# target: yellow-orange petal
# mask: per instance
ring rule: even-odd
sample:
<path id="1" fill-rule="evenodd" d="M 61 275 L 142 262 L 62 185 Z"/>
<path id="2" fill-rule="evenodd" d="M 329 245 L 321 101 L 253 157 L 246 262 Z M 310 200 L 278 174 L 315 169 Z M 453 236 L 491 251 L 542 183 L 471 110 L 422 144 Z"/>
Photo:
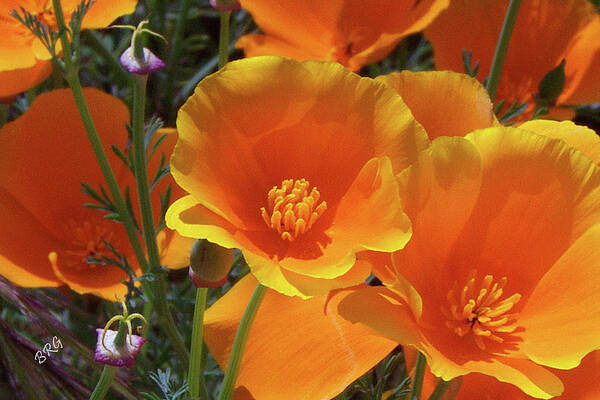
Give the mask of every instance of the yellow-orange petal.
<path id="1" fill-rule="evenodd" d="M 134 12 L 138 1 L 136 0 L 96 0 L 86 13 L 82 25 L 82 29 L 97 29 L 106 27 L 117 18 L 121 16 L 130 14 Z M 63 3 L 63 8 L 67 8 L 70 3 L 76 5 L 78 4 L 77 0 L 68 0 Z"/>
<path id="2" fill-rule="evenodd" d="M 0 234 L 2 238 L 0 242 L 0 274 L 18 286 L 29 287 L 60 286 L 61 282 L 55 275 L 50 267 L 47 257 L 48 249 L 60 246 L 60 241 L 50 232 L 10 194 L 0 187 Z"/>
<path id="3" fill-rule="evenodd" d="M 448 0 L 427 0 L 416 2 L 408 0 L 334 0 L 323 3 L 317 3 L 305 0 L 301 1 L 285 0 L 277 2 L 275 6 L 270 2 L 262 0 L 241 0 L 242 6 L 251 13 L 265 35 L 244 37 L 237 45 L 245 50 L 246 56 L 261 55 L 276 55 L 291 56 L 301 60 L 311 59 L 336 61 L 351 69 L 356 70 L 369 63 L 377 61 L 386 56 L 403 37 L 423 29 L 448 5 Z"/>
<path id="4" fill-rule="evenodd" d="M 525 353 L 536 362 L 556 368 L 569 369 L 577 366 L 583 357 L 593 350 L 600 348 L 600 311 L 598 304 L 600 296 L 600 229 L 600 224 L 594 226 L 578 238 L 542 278 L 536 287 L 522 312 L 520 323 L 525 329 L 523 336 L 524 342 L 522 348 Z M 571 337 L 577 340 L 564 340 Z"/>
<path id="5" fill-rule="evenodd" d="M 287 178 L 305 178 L 317 187 L 330 206 L 341 198 L 366 162 L 374 156 L 390 156 L 395 173 L 416 159 L 417 152 L 428 146 L 426 134 L 397 94 L 384 85 L 359 77 L 337 64 L 310 61 L 302 63 L 280 57 L 254 57 L 228 64 L 225 68 L 202 81 L 194 94 L 182 108 L 177 121 L 179 137 L 171 162 L 171 171 L 177 183 L 207 207 L 241 229 L 258 230 L 266 225 L 257 210 L 264 206 L 266 193 Z"/>
<path id="6" fill-rule="evenodd" d="M 597 73 L 600 68 L 600 43 L 597 38 L 600 37 L 600 16 L 596 15 L 591 23 L 575 37 L 572 48 L 567 52 L 566 57 L 565 73 L 566 79 L 564 89 L 557 101 L 558 104 L 579 104 L 592 103 L 600 101 L 600 80 Z"/>
<path id="7" fill-rule="evenodd" d="M 407 279 L 416 290 L 422 297 L 429 297 L 433 299 L 445 299 L 447 291 L 442 290 L 448 277 L 432 266 L 445 264 L 451 253 L 477 202 L 482 181 L 481 158 L 476 148 L 468 141 L 459 137 L 440 137 L 432 142 L 430 149 L 421 153 L 417 162 L 398 175 L 398 179 L 403 208 L 413 223 L 413 236 L 404 249 L 392 255 L 393 264 L 400 275 Z M 409 303 L 419 318 L 421 311 L 418 296 L 407 289 L 405 296 L 412 299 Z"/>
<path id="8" fill-rule="evenodd" d="M 9 102 L 11 102 L 15 96 L 32 88 L 43 82 L 52 72 L 52 63 L 49 61 L 40 61 L 38 60 L 35 65 L 29 68 L 16 69 L 0 71 L 0 80 L 3 84 L 0 88 L 0 103 L 5 99 Z"/>
<path id="9" fill-rule="evenodd" d="M 594 18 L 595 10 L 588 0 L 530 0 L 522 3 L 509 44 L 496 99 L 507 99 L 509 105 L 514 100 L 532 102 L 540 81 L 548 72 L 557 66 L 566 55 L 572 39 Z M 479 80 L 487 77 L 508 4 L 508 0 L 499 1 L 453 0 L 448 8 L 426 29 L 425 34 L 434 47 L 436 69 L 448 69 L 459 72 L 464 72 L 462 57 L 463 48 L 473 52 L 473 62 L 479 61 Z"/>
<path id="10" fill-rule="evenodd" d="M 400 344 L 414 346 L 426 355 L 428 364 L 435 375 L 447 381 L 474 371 L 493 376 L 500 380 L 516 385 L 531 395 L 540 398 L 549 398 L 562 392 L 563 387 L 559 379 L 548 370 L 528 360 L 522 360 L 504 357 L 500 359 L 473 360 L 458 364 L 439 350 L 422 335 L 421 327 L 417 324 L 411 311 L 397 294 L 387 288 L 379 287 L 365 287 L 348 292 L 343 295 L 338 307 L 340 315 L 352 322 L 363 324 L 383 336 L 395 340 Z"/>
<path id="11" fill-rule="evenodd" d="M 448 71 L 435 71 L 419 72 L 403 71 L 377 77 L 376 79 L 390 86 L 399 93 L 417 120 L 425 129 L 431 141 L 440 136 L 463 136 L 474 130 L 493 126 L 499 124 L 495 116 L 492 103 L 485 88 L 475 79 L 467 75 Z"/>
<path id="12" fill-rule="evenodd" d="M 98 191 L 98 184 L 104 184 L 104 179 L 91 148 L 77 109 L 75 102 L 69 89 L 59 89 L 38 96 L 25 113 L 16 120 L 5 125 L 0 131 L 0 186 L 9 192 L 45 226 L 52 232 L 63 232 L 64 223 L 72 217 L 74 211 L 82 208 L 82 204 L 90 202 L 90 197 L 81 191 L 81 182 L 87 182 Z M 129 112 L 124 103 L 119 99 L 92 88 L 85 88 L 84 93 L 97 129 L 101 136 L 109 161 L 114 165 L 121 165 L 121 161 L 116 157 L 110 148 L 111 143 L 122 148 L 127 139 L 126 125 L 129 120 Z"/>
<path id="13" fill-rule="evenodd" d="M 336 315 L 335 308 L 339 300 L 337 295 L 327 303 L 326 295 L 305 300 L 282 295 L 268 289 L 258 311 L 250 331 L 237 381 L 236 398 L 250 398 L 270 400 L 285 399 L 319 399 L 332 398 L 372 367 L 397 346 L 395 342 L 373 334 L 369 329 L 350 323 Z M 226 364 L 237 327 L 256 282 L 254 278 L 248 276 L 239 282 L 222 298 L 205 312 L 205 338 L 210 351 L 223 368 Z"/>
<path id="14" fill-rule="evenodd" d="M 107 300 L 114 301 L 116 295 L 123 297 L 127 294 L 127 286 L 120 281 L 128 281 L 128 276 L 124 271 L 116 267 L 110 266 L 95 266 L 88 268 L 84 271 L 74 271 L 68 266 L 63 265 L 59 254 L 55 252 L 49 252 L 47 259 L 54 273 L 62 282 L 70 287 L 74 291 L 80 294 L 91 294 L 103 298 Z"/>
<path id="15" fill-rule="evenodd" d="M 570 146 L 575 148 L 590 158 L 595 164 L 600 164 L 600 137 L 592 130 L 584 126 L 580 126 L 568 121 L 562 121 L 562 122 L 546 120 L 532 120 L 519 125 L 519 129 L 525 129 L 540 135 L 552 138 L 560 139 L 564 141 Z"/>
<path id="16" fill-rule="evenodd" d="M 159 247 L 161 263 L 164 266 L 170 269 L 181 269 L 189 266 L 190 260 L 190 251 L 196 239 L 181 236 L 174 231 L 169 229 L 163 229 L 157 236 L 157 242 Z"/>

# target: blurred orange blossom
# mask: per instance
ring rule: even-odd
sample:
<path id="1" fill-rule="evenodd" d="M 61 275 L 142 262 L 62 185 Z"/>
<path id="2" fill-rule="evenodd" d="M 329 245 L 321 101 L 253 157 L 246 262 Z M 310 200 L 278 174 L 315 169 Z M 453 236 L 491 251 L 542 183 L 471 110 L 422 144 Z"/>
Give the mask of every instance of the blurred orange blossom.
<path id="1" fill-rule="evenodd" d="M 167 225 L 184 236 L 205 239 L 222 246 L 241 249 L 252 272 L 262 284 L 289 295 L 310 296 L 362 282 L 371 272 L 365 263 L 355 263 L 355 253 L 362 249 L 390 252 L 400 249 L 410 237 L 410 223 L 401 209 L 394 174 L 409 165 L 429 143 L 425 133 L 397 94 L 386 86 L 367 78 L 361 78 L 338 64 L 313 61 L 301 62 L 279 57 L 256 57 L 231 63 L 199 84 L 195 93 L 180 110 L 177 121 L 179 139 L 171 159 L 171 171 L 177 183 L 190 195 L 176 201 L 167 212 Z"/>
<path id="2" fill-rule="evenodd" d="M 10 15 L 11 11 L 15 10 L 21 13 L 21 7 L 49 26 L 56 30 L 56 22 L 52 5 L 52 0 L 0 0 L 0 35 L 3 39 L 0 45 L 0 83 L 0 101 L 11 101 L 14 96 L 35 86 L 45 80 L 50 74 L 52 70 L 51 56 L 40 40 L 24 25 Z M 116 17 L 134 12 L 137 0 L 95 0 L 85 16 L 82 25 L 82 29 L 91 29 L 107 27 Z M 61 0 L 67 24 L 80 2 L 79 0 Z"/>
<path id="3" fill-rule="evenodd" d="M 105 181 L 91 148 L 70 90 L 62 89 L 40 95 L 23 115 L 0 129 L 0 225 L 3 233 L 0 242 L 0 273 L 15 284 L 25 287 L 52 287 L 66 284 L 79 294 L 88 293 L 112 300 L 115 294 L 123 295 L 127 288 L 118 281 L 128 279 L 123 270 L 113 266 L 86 263 L 87 256 L 117 258 L 104 244 L 104 239 L 126 257 L 135 270 L 139 271 L 122 224 L 103 219 L 103 212 L 82 206 L 94 201 L 81 190 L 81 182 L 88 183 L 95 191 Z M 128 136 L 126 125 L 129 121 L 129 111 L 121 101 L 98 90 L 89 88 L 84 93 L 100 136 L 104 143 L 105 150 L 122 188 L 128 186 L 132 189 L 132 204 L 137 205 L 134 176 L 110 149 L 110 144 L 124 148 Z M 189 262 L 189 249 L 192 243 L 189 239 L 179 237 L 171 231 L 161 233 L 161 262 L 172 267 L 185 267 Z M 171 178 L 165 176 L 153 191 L 154 210 L 159 211 L 159 192 L 163 191 Z M 173 147 L 176 135 L 169 135 L 160 147 L 159 152 Z M 158 165 L 158 154 L 150 162 L 151 175 Z"/>
<path id="4" fill-rule="evenodd" d="M 308 0 L 282 0 L 275 2 L 267 0 L 240 0 L 242 7 L 250 12 L 264 34 L 248 34 L 239 39 L 236 46 L 243 49 L 247 57 L 262 55 L 277 55 L 290 57 L 300 60 L 319 60 L 336 61 L 353 70 L 358 70 L 364 65 L 381 60 L 390 53 L 402 38 L 422 30 L 448 5 L 449 0 L 331 0 L 323 2 Z"/>
<path id="5" fill-rule="evenodd" d="M 566 60 L 565 71 L 566 80 L 563 92 L 556 102 L 557 106 L 582 104 L 600 101 L 600 79 L 597 73 L 600 66 L 600 17 L 589 0 L 523 0 L 510 41 L 506 58 L 501 74 L 496 101 L 506 99 L 507 105 L 515 101 L 528 102 L 529 106 L 522 118 L 532 116 L 535 104 L 534 96 L 538 91 L 538 84 L 548 72 Z M 464 72 L 462 56 L 463 48 L 473 52 L 473 62 L 479 61 L 479 80 L 488 76 L 495 49 L 508 4 L 508 0 L 454 0 L 424 32 L 433 45 L 436 68 Z M 569 119 L 575 114 L 571 109 L 553 108 L 550 115 L 559 119 Z"/>

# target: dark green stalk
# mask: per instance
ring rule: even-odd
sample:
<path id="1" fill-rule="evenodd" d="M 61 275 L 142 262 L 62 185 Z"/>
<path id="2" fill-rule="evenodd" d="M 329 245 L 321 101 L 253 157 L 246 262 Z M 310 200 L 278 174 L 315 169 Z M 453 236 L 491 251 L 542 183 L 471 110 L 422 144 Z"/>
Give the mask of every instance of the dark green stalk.
<path id="1" fill-rule="evenodd" d="M 189 8 L 191 1 L 189 0 L 182 0 L 171 42 L 171 50 L 167 62 L 166 81 L 165 96 L 165 102 L 168 102 L 168 109 L 170 113 L 173 106 L 173 95 L 175 79 L 174 73 L 180 56 L 183 40 L 183 35 L 187 20 Z"/>
<path id="2" fill-rule="evenodd" d="M 259 283 L 256 287 L 251 297 L 238 327 L 229 359 L 226 373 L 222 385 L 218 400 L 231 400 L 235 384 L 243 356 L 245 346 L 251 326 L 259 306 L 266 292 L 267 288 Z"/>
<path id="3" fill-rule="evenodd" d="M 426 358 L 420 351 L 417 356 L 414 373 L 412 386 L 411 391 L 409 396 L 409 400 L 420 400 L 426 365 Z"/>
<path id="4" fill-rule="evenodd" d="M 440 379 L 433 392 L 428 399 L 429 400 L 442 400 L 442 397 L 445 393 L 450 385 L 451 381 L 446 381 L 442 379 Z"/>
<path id="5" fill-rule="evenodd" d="M 521 0 L 510 0 L 501 31 L 496 47 L 486 87 L 492 101 L 494 101 L 501 73 L 512 33 L 521 3 Z"/>
<path id="6" fill-rule="evenodd" d="M 219 54 L 218 69 L 222 68 L 228 61 L 229 52 L 230 30 L 230 21 L 231 11 L 223 11 L 220 15 L 220 25 L 219 48 Z"/>
<path id="7" fill-rule="evenodd" d="M 91 395 L 89 400 L 102 400 L 105 396 L 108 391 L 109 390 L 117 369 L 117 367 L 105 365 L 102 372 L 100 377 L 92 394 Z"/>
<path id="8" fill-rule="evenodd" d="M 193 328 L 191 342 L 190 360 L 187 378 L 188 386 L 191 400 L 208 400 L 208 394 L 206 391 L 202 366 L 203 352 L 203 326 L 204 310 L 206 306 L 206 301 L 208 288 L 196 288 L 196 297 L 193 321 Z"/>

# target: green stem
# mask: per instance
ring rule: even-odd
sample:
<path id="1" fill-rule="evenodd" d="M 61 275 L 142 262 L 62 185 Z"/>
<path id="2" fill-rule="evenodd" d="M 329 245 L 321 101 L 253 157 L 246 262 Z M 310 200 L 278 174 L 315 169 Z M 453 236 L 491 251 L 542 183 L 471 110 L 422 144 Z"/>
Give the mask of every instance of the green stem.
<path id="1" fill-rule="evenodd" d="M 417 358 L 414 373 L 412 386 L 411 391 L 409 396 L 409 400 L 420 400 L 424 377 L 424 374 L 426 366 L 426 359 L 424 355 L 419 351 Z"/>
<path id="2" fill-rule="evenodd" d="M 162 274 L 157 274 L 160 278 L 153 282 L 154 286 L 155 300 L 154 305 L 158 319 L 159 324 L 161 328 L 167 336 L 177 352 L 181 365 L 189 365 L 189 355 L 183 339 L 177 328 L 166 298 L 166 282 Z"/>
<path id="3" fill-rule="evenodd" d="M 94 124 L 88 107 L 84 97 L 78 74 L 78 68 L 73 62 L 72 57 L 71 46 L 66 34 L 66 28 L 62 11 L 60 0 L 52 0 L 59 32 L 63 32 L 60 37 L 64 55 L 65 71 L 65 77 L 71 88 L 75 101 L 89 140 L 97 160 L 101 169 L 117 210 L 125 227 L 129 239 L 140 267 L 144 272 L 148 270 L 148 265 L 132 219 L 122 195 L 114 174 L 110 165 Z"/>
<path id="4" fill-rule="evenodd" d="M 500 77 L 507 51 L 509 43 L 516 20 L 520 6 L 522 0 L 510 0 L 501 31 L 496 47 L 486 87 L 492 101 L 494 101 Z"/>
<path id="5" fill-rule="evenodd" d="M 105 365 L 102 372 L 100 377 L 93 392 L 88 400 L 102 400 L 110 388 L 112 382 L 116 372 L 117 368 L 113 366 Z"/>
<path id="6" fill-rule="evenodd" d="M 125 227 L 127 235 L 133 249 L 137 262 L 143 272 L 154 272 L 159 269 L 160 263 L 157 256 L 158 251 L 151 246 L 148 248 L 150 263 L 149 265 L 139 239 L 135 225 L 126 205 L 94 124 L 88 107 L 84 97 L 78 74 L 78 69 L 72 59 L 71 45 L 66 35 L 66 28 L 59 0 L 52 0 L 59 32 L 63 32 L 60 38 L 64 53 L 65 75 L 71 89 L 89 140 L 102 171 L 116 208 Z M 151 284 L 142 280 L 142 287 L 149 299 L 157 310 L 161 328 L 169 338 L 178 352 L 182 362 L 187 365 L 189 357 L 182 339 L 178 332 L 166 299 L 165 281 L 161 274 L 157 274 L 157 279 Z M 140 107 L 138 103 L 134 116 L 134 123 L 139 124 Z M 154 228 L 152 234 L 149 238 L 155 242 Z M 143 130 L 143 114 L 141 115 L 141 124 Z M 137 182 L 142 180 L 136 177 Z"/>
<path id="7" fill-rule="evenodd" d="M 220 17 L 220 25 L 219 48 L 219 54 L 218 69 L 222 68 L 228 61 L 229 54 L 230 28 L 230 19 L 231 11 L 222 11 Z"/>
<path id="8" fill-rule="evenodd" d="M 208 396 L 205 385 L 202 367 L 203 347 L 203 321 L 208 289 L 206 288 L 197 288 L 193 322 L 193 328 L 191 342 L 190 360 L 187 379 L 189 387 L 189 391 L 191 400 L 196 400 L 200 399 L 207 400 Z M 204 389 L 200 393 L 200 388 Z"/>
<path id="9" fill-rule="evenodd" d="M 229 359 L 226 373 L 222 385 L 220 394 L 217 400 L 231 400 L 237 377 L 243 356 L 244 349 L 251 326 L 259 306 L 266 292 L 267 288 L 259 283 L 256 287 L 251 297 L 238 327 Z"/>
<path id="10" fill-rule="evenodd" d="M 181 52 L 183 35 L 188 17 L 188 13 L 191 2 L 190 0 L 182 0 L 171 42 L 171 51 L 168 58 L 166 75 L 167 73 L 165 93 L 164 91 L 165 104 L 169 113 L 172 113 L 173 101 L 174 96 L 173 95 L 175 79 L 174 75 Z"/>
<path id="11" fill-rule="evenodd" d="M 10 106 L 9 104 L 1 103 L 0 104 L 0 128 L 4 126 L 7 123 L 8 119 L 8 110 Z"/>
<path id="12" fill-rule="evenodd" d="M 442 400 L 442 397 L 450 385 L 452 381 L 446 381 L 442 379 L 440 379 L 433 392 L 428 399 L 429 400 Z"/>

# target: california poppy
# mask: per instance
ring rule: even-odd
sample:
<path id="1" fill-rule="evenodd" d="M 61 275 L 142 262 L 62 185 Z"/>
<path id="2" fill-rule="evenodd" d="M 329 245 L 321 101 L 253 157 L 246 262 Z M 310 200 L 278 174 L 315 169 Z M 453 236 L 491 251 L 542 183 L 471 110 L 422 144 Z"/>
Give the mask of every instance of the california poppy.
<path id="1" fill-rule="evenodd" d="M 448 0 L 332 0 L 325 2 L 317 2 L 310 0 L 286 0 L 274 2 L 265 0 L 240 0 L 242 7 L 250 12 L 265 34 L 249 34 L 242 37 L 237 43 L 237 47 L 243 48 L 247 57 L 262 55 L 276 55 L 292 57 L 299 60 L 321 60 L 336 61 L 351 69 L 356 70 L 367 64 L 377 61 L 385 57 L 403 37 L 424 29 L 448 4 Z"/>
<path id="2" fill-rule="evenodd" d="M 516 101 L 520 103 L 526 102 L 530 105 L 521 118 L 531 116 L 534 108 L 538 86 L 545 75 L 565 61 L 565 85 L 561 96 L 555 102 L 557 106 L 596 102 L 600 100 L 600 81 L 595 73 L 600 62 L 600 43 L 597 39 L 600 32 L 600 17 L 589 0 L 524 0 L 521 5 L 510 41 L 506 58 L 501 74 L 496 100 L 506 100 L 506 105 Z M 471 51 L 473 62 L 479 62 L 478 78 L 483 79 L 488 76 L 496 45 L 509 1 L 454 0 L 424 32 L 433 45 L 436 68 L 464 72 L 463 50 Z M 568 109 L 554 108 L 551 114 L 563 119 L 572 117 L 574 113 Z"/>
<path id="3" fill-rule="evenodd" d="M 56 23 L 51 1 L 11 0 L 1 0 L 0 5 L 0 34 L 3 38 L 0 48 L 0 80 L 3 84 L 0 89 L 0 100 L 9 101 L 14 96 L 35 86 L 43 81 L 50 75 L 52 68 L 50 55 L 41 42 L 28 28 L 11 15 L 12 9 L 20 12 L 22 7 L 52 28 L 56 29 Z M 137 3 L 135 0 L 125 0 L 121 1 L 109 0 L 96 0 L 85 15 L 82 25 L 82 29 L 92 29 L 105 27 L 118 17 L 133 12 Z M 80 2 L 76 0 L 65 0 L 61 2 L 67 23 Z"/>
<path id="4" fill-rule="evenodd" d="M 525 394 L 515 386 L 500 382 L 494 378 L 483 374 L 471 373 L 451 383 L 443 399 L 470 400 L 474 399 L 489 400 L 503 399 L 520 400 L 531 400 L 535 398 Z M 600 398 L 600 388 L 598 384 L 600 377 L 600 351 L 594 351 L 586 356 L 578 367 L 570 370 L 552 370 L 563 382 L 565 389 L 562 395 L 552 398 L 558 400 L 595 400 Z M 433 391 L 439 380 L 427 368 L 425 373 L 422 398 L 427 398 Z M 416 352 L 410 348 L 404 350 L 409 370 L 413 367 L 416 356 Z"/>
<path id="5" fill-rule="evenodd" d="M 426 134 L 396 93 L 384 85 L 356 75 L 337 64 L 311 61 L 303 62 L 277 57 L 257 57 L 234 62 L 202 81 L 194 94 L 180 110 L 177 122 L 179 139 L 171 159 L 171 171 L 176 181 L 189 195 L 178 200 L 169 208 L 166 218 L 168 226 L 184 236 L 205 239 L 224 247 L 241 249 L 252 272 L 262 284 L 289 295 L 311 296 L 363 281 L 371 271 L 360 262 L 353 268 L 356 252 L 364 248 L 387 252 L 402 248 L 410 236 L 410 224 L 400 206 L 394 175 L 415 160 L 419 151 L 429 145 Z"/>
<path id="6" fill-rule="evenodd" d="M 341 301 L 339 309 L 342 316 L 371 327 L 384 336 L 415 347 L 425 354 L 433 374 L 447 380 L 473 372 L 481 373 L 512 384 L 531 396 L 546 398 L 562 393 L 562 383 L 546 366 L 564 369 L 576 367 L 585 355 L 599 346 L 600 314 L 597 309 L 599 280 L 598 247 L 600 243 L 600 170 L 591 160 L 562 141 L 511 128 L 489 128 L 471 133 L 464 138 L 437 138 L 416 163 L 398 175 L 403 205 L 414 225 L 413 238 L 404 249 L 393 254 L 390 262 L 379 264 L 388 287 L 371 287 L 356 291 Z"/>
<path id="7" fill-rule="evenodd" d="M 82 205 L 95 202 L 80 189 L 83 181 L 97 191 L 104 180 L 89 143 L 70 90 L 62 89 L 40 95 L 23 115 L 0 129 L 0 216 L 2 235 L 0 242 L 0 273 L 15 284 L 25 287 L 45 287 L 67 285 L 79 293 L 89 293 L 113 300 L 115 294 L 125 294 L 126 287 L 119 282 L 128 277 L 121 268 L 89 262 L 89 257 L 99 259 L 103 256 L 114 260 L 120 258 L 107 247 L 106 241 L 129 260 L 134 269 L 139 271 L 122 225 L 103 218 L 103 213 Z M 128 138 L 126 126 L 129 120 L 128 110 L 120 100 L 94 89 L 85 89 L 84 93 L 108 157 L 123 188 L 127 185 L 132 189 L 132 202 L 136 205 L 135 188 L 132 174 L 110 148 L 111 144 L 123 148 Z M 183 267 L 188 263 L 174 247 L 178 246 L 190 248 L 191 244 L 186 238 L 174 238 L 174 232 L 164 233 L 163 261 L 172 266 Z M 158 211 L 159 191 L 165 187 L 155 189 L 153 196 L 155 210 Z M 158 156 L 152 161 L 155 171 Z M 165 185 L 169 179 L 164 179 L 161 185 Z"/>

